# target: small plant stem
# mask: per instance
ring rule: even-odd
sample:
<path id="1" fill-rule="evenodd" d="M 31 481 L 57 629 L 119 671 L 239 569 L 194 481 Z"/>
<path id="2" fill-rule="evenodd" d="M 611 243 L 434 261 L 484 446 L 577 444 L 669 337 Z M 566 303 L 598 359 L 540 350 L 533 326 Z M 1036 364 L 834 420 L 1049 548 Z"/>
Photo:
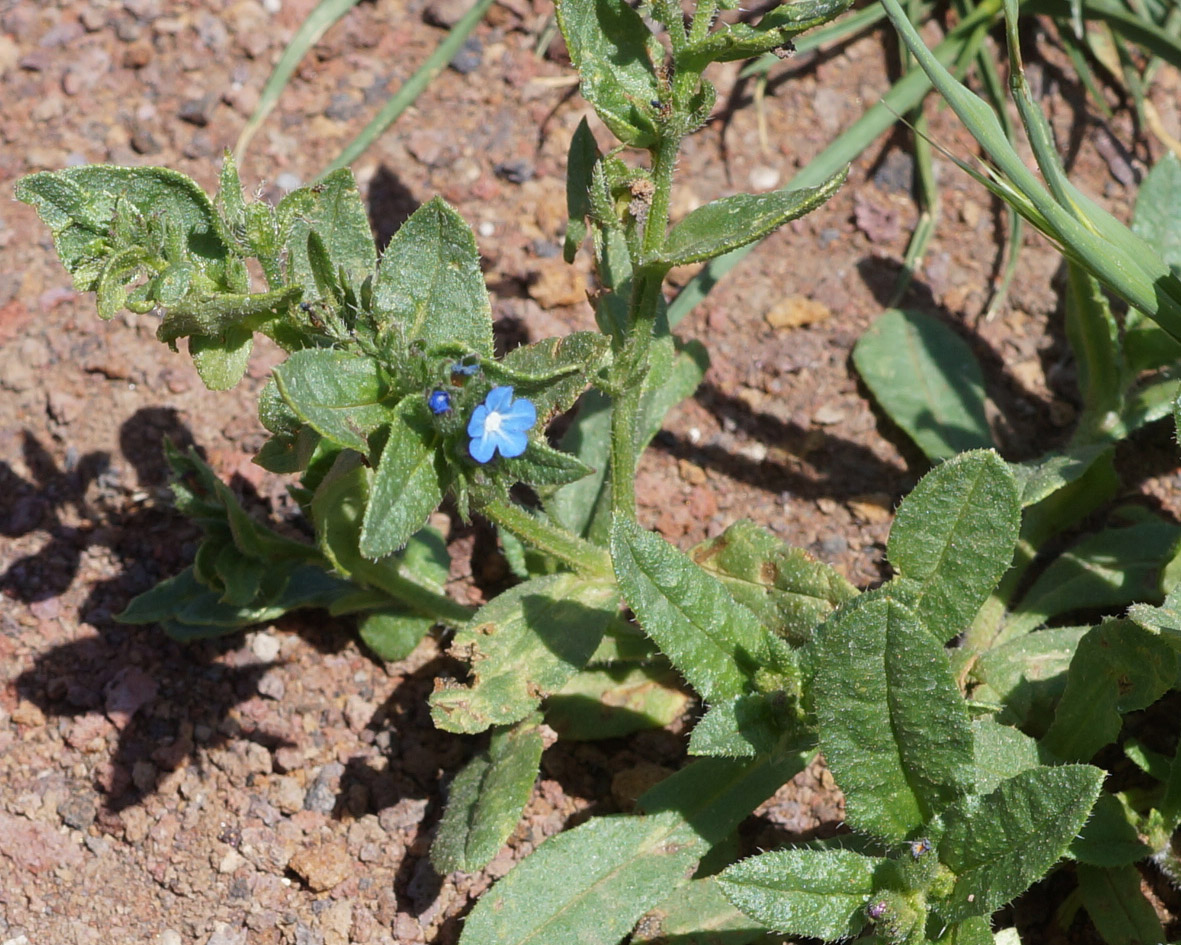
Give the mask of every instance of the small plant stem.
<path id="1" fill-rule="evenodd" d="M 434 591 L 408 578 L 397 575 L 385 575 L 380 578 L 366 575 L 366 581 L 423 616 L 430 617 L 443 626 L 457 628 L 467 623 L 474 614 L 474 610 L 455 601 L 445 594 Z"/>
<path id="2" fill-rule="evenodd" d="M 706 38 L 716 12 L 716 3 L 711 0 L 702 0 L 696 6 L 689 33 L 689 45 L 700 42 Z"/>
<path id="3" fill-rule="evenodd" d="M 584 577 L 593 578 L 610 577 L 613 573 L 610 557 L 606 550 L 587 541 L 563 528 L 558 527 L 532 514 L 519 505 L 506 500 L 497 500 L 483 507 L 482 512 L 490 520 L 533 548 L 550 555 Z"/>
<path id="4" fill-rule="evenodd" d="M 642 243 L 642 253 L 645 260 L 657 255 L 664 245 L 668 224 L 672 185 L 676 162 L 682 137 L 678 134 L 666 133 L 652 149 L 652 181 L 654 188 L 651 202 L 644 225 L 644 233 Z"/>

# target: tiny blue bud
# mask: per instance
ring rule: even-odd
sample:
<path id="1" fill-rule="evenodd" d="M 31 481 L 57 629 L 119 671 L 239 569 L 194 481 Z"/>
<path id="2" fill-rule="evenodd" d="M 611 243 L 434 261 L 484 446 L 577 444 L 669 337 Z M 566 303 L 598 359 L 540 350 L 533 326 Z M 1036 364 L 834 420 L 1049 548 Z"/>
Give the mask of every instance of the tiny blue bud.
<path id="1" fill-rule="evenodd" d="M 450 412 L 451 408 L 451 399 L 450 394 L 443 390 L 435 389 L 428 396 L 427 402 L 430 409 L 434 414 L 439 415 Z"/>

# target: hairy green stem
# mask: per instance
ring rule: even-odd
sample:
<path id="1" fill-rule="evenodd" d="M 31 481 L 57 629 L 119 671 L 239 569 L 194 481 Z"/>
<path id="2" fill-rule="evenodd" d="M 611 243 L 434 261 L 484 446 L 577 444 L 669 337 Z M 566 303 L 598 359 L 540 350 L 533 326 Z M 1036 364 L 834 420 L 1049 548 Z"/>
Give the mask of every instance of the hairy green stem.
<path id="1" fill-rule="evenodd" d="M 526 544 L 555 558 L 580 575 L 590 578 L 610 577 L 613 573 L 610 557 L 606 550 L 529 512 L 521 506 L 506 500 L 497 500 L 483 507 L 482 512 L 488 519 L 509 532 Z"/>
<path id="2" fill-rule="evenodd" d="M 455 601 L 445 594 L 434 591 L 411 579 L 393 574 L 374 575 L 366 574 L 365 581 L 423 616 L 429 617 L 445 627 L 457 628 L 467 623 L 474 614 L 474 610 Z"/>

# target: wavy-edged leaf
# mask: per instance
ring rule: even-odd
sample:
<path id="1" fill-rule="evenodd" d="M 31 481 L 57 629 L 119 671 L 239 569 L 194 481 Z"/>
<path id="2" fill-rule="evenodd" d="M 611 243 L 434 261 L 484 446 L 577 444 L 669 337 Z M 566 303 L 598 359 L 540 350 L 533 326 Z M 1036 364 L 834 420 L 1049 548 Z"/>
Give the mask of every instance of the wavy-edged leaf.
<path id="1" fill-rule="evenodd" d="M 818 628 L 812 645 L 815 674 L 812 690 L 820 736 L 820 748 L 845 795 L 849 826 L 888 841 L 900 841 L 974 785 L 973 737 L 967 709 L 952 676 L 943 646 L 922 626 L 911 609 L 877 591 L 850 602 Z"/>
<path id="2" fill-rule="evenodd" d="M 887 545 L 887 555 L 905 587 L 909 602 L 925 626 L 942 642 L 948 641 L 968 626 L 1011 562 L 1020 527 L 1020 501 L 1016 482 L 1009 466 L 992 451 L 972 451 L 945 461 L 928 473 L 902 502 L 896 513 Z"/>
<path id="3" fill-rule="evenodd" d="M 453 682 L 439 685 L 430 698 L 432 718 L 437 726 L 449 731 L 475 733 L 494 725 L 515 723 L 533 711 L 544 696 L 559 690 L 585 665 L 617 611 L 617 590 L 612 582 L 588 580 L 567 572 L 533 579 L 504 592 L 481 608 L 467 625 L 456 634 L 451 651 L 468 661 L 472 679 L 468 686 Z"/>
<path id="4" fill-rule="evenodd" d="M 938 843 L 939 860 L 956 875 L 955 886 L 945 902 L 933 903 L 936 909 L 947 921 L 958 922 L 973 916 L 987 916 L 1017 896 L 1048 871 L 1063 854 L 1086 820 L 1106 773 L 1088 764 L 1030 768 L 1006 781 L 986 795 L 968 797 L 944 811 L 945 832 Z"/>
<path id="5" fill-rule="evenodd" d="M 368 455 L 368 436 L 389 420 L 397 402 L 397 393 L 382 368 L 374 359 L 346 351 L 326 348 L 310 348 L 295 352 L 274 370 L 274 377 L 284 401 L 296 417 L 336 444 Z"/>
<path id="6" fill-rule="evenodd" d="M 740 193 L 713 201 L 692 211 L 670 230 L 657 261 L 668 266 L 684 265 L 714 258 L 765 237 L 786 223 L 810 212 L 825 203 L 843 184 L 847 175 L 847 168 L 838 172 L 817 187 L 784 189 L 759 194 Z"/>
<path id="7" fill-rule="evenodd" d="M 473 872 L 486 866 L 502 847 L 516 826 L 531 795 L 544 745 L 540 729 L 540 716 L 523 720 L 511 728 L 501 728 L 493 733 L 487 749 L 469 760 L 451 782 L 445 811 L 430 850 L 431 863 L 442 875 L 456 871 Z"/>
<path id="8" fill-rule="evenodd" d="M 660 90 L 653 63 L 663 60 L 663 50 L 639 14 L 622 0 L 562 0 L 557 5 L 558 20 L 572 63 L 580 75 L 582 95 L 595 109 L 601 119 L 620 140 L 633 147 L 645 147 L 657 141 L 656 110 L 652 103 L 660 99 Z"/>
<path id="9" fill-rule="evenodd" d="M 752 612 L 734 600 L 724 585 L 659 536 L 625 519 L 617 518 L 612 526 L 611 551 L 617 579 L 624 596 L 643 629 L 695 689 L 708 699 L 717 700 L 735 697 L 750 689 L 753 675 L 767 660 L 766 632 Z"/>
<path id="10" fill-rule="evenodd" d="M 407 342 L 420 340 L 426 349 L 442 346 L 464 345 L 483 357 L 493 357 L 491 311 L 473 232 L 454 209 L 437 197 L 417 209 L 394 234 L 379 263 L 372 295 L 379 329 L 398 331 Z"/>

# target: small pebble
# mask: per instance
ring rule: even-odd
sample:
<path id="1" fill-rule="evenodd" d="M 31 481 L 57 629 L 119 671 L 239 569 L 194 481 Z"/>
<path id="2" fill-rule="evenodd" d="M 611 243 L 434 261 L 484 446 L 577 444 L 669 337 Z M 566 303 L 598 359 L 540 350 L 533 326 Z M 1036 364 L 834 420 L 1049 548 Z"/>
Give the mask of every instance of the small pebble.
<path id="1" fill-rule="evenodd" d="M 276 180 L 276 185 L 281 191 L 288 192 L 298 189 L 302 184 L 301 178 L 295 174 L 290 172 L 284 172 L 279 174 Z"/>
<path id="2" fill-rule="evenodd" d="M 475 71 L 482 64 L 483 46 L 479 38 L 475 36 L 470 36 L 449 63 L 450 68 L 459 73 L 465 75 Z"/>

